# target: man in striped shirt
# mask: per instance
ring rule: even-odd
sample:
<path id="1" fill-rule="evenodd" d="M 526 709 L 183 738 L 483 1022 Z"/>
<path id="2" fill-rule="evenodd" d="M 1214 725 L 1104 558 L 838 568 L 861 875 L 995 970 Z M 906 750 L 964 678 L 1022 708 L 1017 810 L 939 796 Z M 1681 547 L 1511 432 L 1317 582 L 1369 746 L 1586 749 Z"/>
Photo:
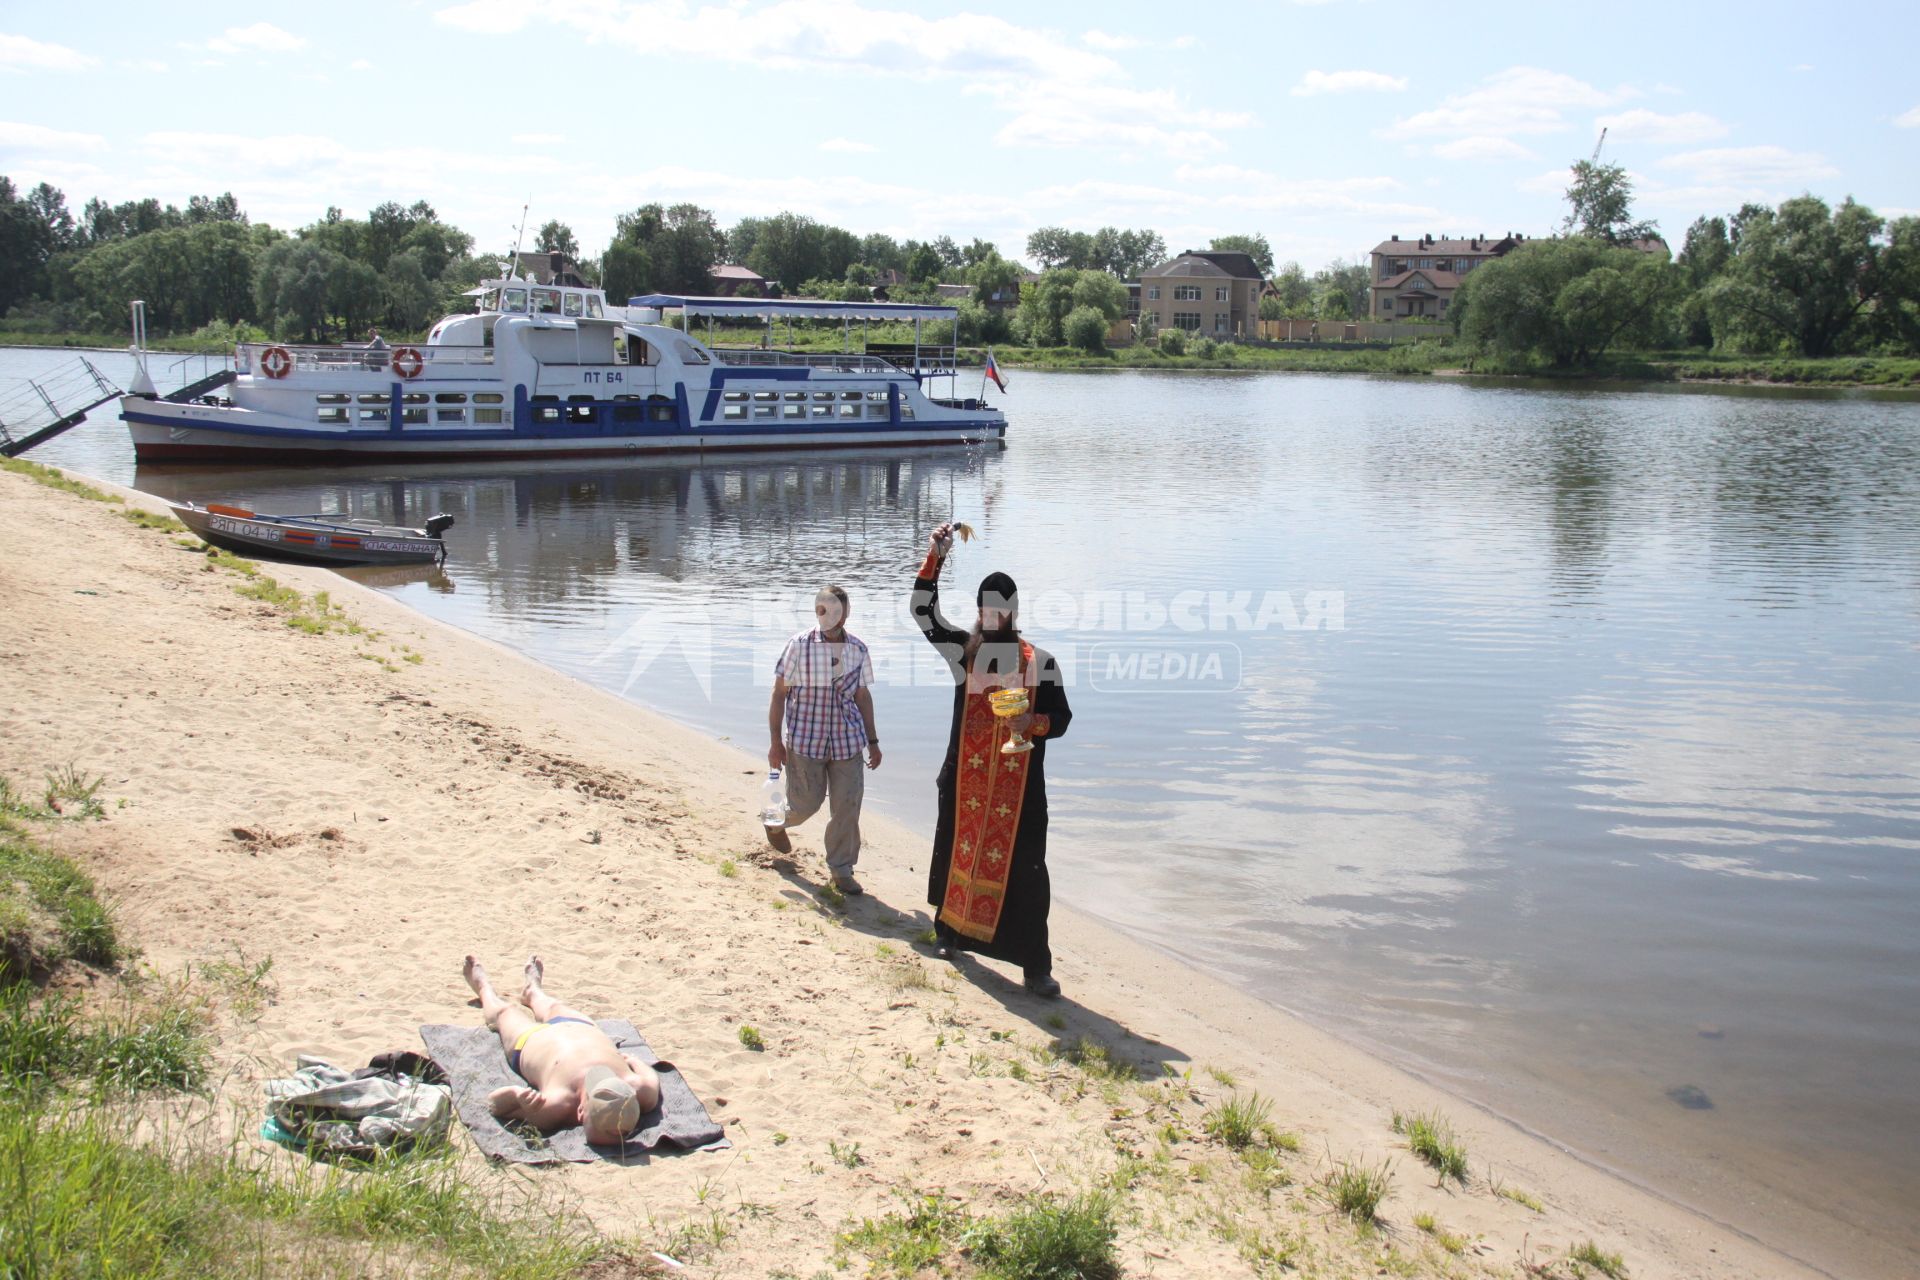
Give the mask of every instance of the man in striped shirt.
<path id="1" fill-rule="evenodd" d="M 861 756 L 865 752 L 865 768 L 878 769 L 881 759 L 870 689 L 873 679 L 870 655 L 864 643 L 844 629 L 850 610 L 848 594 L 838 586 L 826 586 L 817 594 L 814 610 L 818 626 L 791 637 L 779 659 L 769 709 L 769 767 L 785 770 L 788 811 L 784 826 L 766 826 L 768 844 L 783 854 L 792 851 L 786 828 L 806 821 L 830 798 L 830 817 L 824 837 L 828 867 L 834 885 L 849 896 L 863 892 L 853 873 L 860 846 L 858 823 L 864 791 Z"/>

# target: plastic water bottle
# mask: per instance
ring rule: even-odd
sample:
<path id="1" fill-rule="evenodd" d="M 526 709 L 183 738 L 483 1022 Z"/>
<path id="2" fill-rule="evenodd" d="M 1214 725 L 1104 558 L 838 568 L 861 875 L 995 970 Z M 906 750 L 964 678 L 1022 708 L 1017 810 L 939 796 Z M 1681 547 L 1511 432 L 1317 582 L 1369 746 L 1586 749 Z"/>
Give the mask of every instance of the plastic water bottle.
<path id="1" fill-rule="evenodd" d="M 763 825 L 775 827 L 784 825 L 788 808 L 785 786 L 780 769 L 771 769 L 761 792 L 760 814 Z"/>

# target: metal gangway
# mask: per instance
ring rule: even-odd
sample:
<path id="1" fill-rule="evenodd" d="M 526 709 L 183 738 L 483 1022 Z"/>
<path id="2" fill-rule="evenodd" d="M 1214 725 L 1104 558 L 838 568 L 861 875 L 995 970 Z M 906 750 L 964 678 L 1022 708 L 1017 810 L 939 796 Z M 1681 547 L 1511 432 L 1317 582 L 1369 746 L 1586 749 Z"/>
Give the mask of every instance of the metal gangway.
<path id="1" fill-rule="evenodd" d="M 16 384 L 0 390 L 0 456 L 12 458 L 58 435 L 83 420 L 90 411 L 124 393 L 83 356 L 75 358 L 75 362 L 41 378 L 22 379 Z"/>

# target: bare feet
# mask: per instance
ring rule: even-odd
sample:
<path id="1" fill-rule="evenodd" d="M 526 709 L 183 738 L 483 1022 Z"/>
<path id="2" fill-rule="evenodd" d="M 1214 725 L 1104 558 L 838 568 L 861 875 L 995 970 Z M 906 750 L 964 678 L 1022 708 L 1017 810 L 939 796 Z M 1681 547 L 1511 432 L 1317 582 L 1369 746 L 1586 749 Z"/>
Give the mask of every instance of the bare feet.
<path id="1" fill-rule="evenodd" d="M 522 1003 L 531 1006 L 531 998 L 541 987 L 544 975 L 544 965 L 541 957 L 536 954 L 530 956 L 524 968 L 525 982 L 520 998 Z"/>
<path id="2" fill-rule="evenodd" d="M 475 994 L 483 996 L 491 984 L 485 969 L 476 955 L 469 954 L 465 957 L 462 968 L 463 977 Z"/>

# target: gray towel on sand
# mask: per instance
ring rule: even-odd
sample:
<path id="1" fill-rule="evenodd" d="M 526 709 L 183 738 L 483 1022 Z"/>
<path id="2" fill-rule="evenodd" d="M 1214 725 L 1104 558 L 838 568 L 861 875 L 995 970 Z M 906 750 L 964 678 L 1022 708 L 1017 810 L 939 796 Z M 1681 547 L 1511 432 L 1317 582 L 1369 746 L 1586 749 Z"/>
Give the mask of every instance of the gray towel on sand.
<path id="1" fill-rule="evenodd" d="M 494 1088 L 524 1086 L 526 1082 L 509 1068 L 498 1034 L 482 1026 L 427 1025 L 419 1028 L 429 1056 L 445 1070 L 452 1088 L 455 1110 L 483 1152 L 497 1159 L 528 1164 L 603 1160 L 616 1163 L 638 1163 L 662 1141 L 685 1149 L 710 1149 L 728 1146 L 722 1127 L 711 1120 L 704 1106 L 672 1065 L 660 1061 L 630 1022 L 622 1020 L 600 1020 L 597 1025 L 621 1051 L 655 1067 L 661 1081 L 662 1105 L 643 1117 L 640 1128 L 620 1147 L 589 1146 L 580 1125 L 541 1135 L 520 1121 L 510 1129 L 488 1111 L 487 1096 Z"/>

